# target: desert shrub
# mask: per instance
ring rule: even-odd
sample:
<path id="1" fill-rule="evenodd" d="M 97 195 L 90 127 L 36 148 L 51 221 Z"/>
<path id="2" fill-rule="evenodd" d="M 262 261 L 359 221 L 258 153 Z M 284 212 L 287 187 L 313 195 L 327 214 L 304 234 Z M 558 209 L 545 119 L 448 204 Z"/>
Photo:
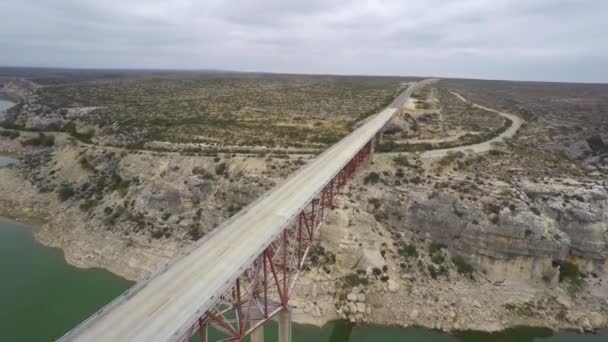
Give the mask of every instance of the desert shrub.
<path id="1" fill-rule="evenodd" d="M 559 282 L 563 282 L 566 281 L 570 282 L 574 286 L 579 288 L 582 284 L 583 278 L 583 274 L 577 265 L 571 262 L 563 260 L 552 261 L 554 266 L 559 266 Z"/>
<path id="2" fill-rule="evenodd" d="M 429 274 L 433 279 L 437 279 L 440 276 L 447 276 L 448 274 L 448 269 L 444 266 L 443 265 L 438 267 L 434 265 L 430 264 L 432 265 L 428 265 L 427 269 L 429 273 Z"/>
<path id="3" fill-rule="evenodd" d="M 350 273 L 342 278 L 343 284 L 343 288 L 350 288 L 355 287 L 360 285 L 364 285 L 364 286 L 369 284 L 369 280 L 363 275 L 356 273 Z"/>
<path id="4" fill-rule="evenodd" d="M 58 193 L 59 198 L 61 201 L 65 201 L 73 196 L 75 193 L 71 185 L 67 184 L 64 184 L 59 188 Z"/>
<path id="5" fill-rule="evenodd" d="M 451 260 L 456 267 L 458 272 L 461 274 L 466 275 L 471 275 L 474 271 L 474 269 L 463 257 L 459 256 L 453 256 Z"/>
<path id="6" fill-rule="evenodd" d="M 130 185 L 131 181 L 124 179 L 117 174 L 114 174 L 113 178 L 112 189 L 117 191 L 123 196 L 125 196 L 128 192 Z"/>
<path id="7" fill-rule="evenodd" d="M 400 178 L 404 178 L 405 176 L 404 170 L 402 168 L 398 168 L 395 174 L 396 177 Z"/>
<path id="8" fill-rule="evenodd" d="M 189 228 L 188 233 L 188 235 L 191 240 L 196 241 L 203 237 L 204 235 L 199 229 L 197 225 L 193 225 Z"/>
<path id="9" fill-rule="evenodd" d="M 364 180 L 364 184 L 375 184 L 379 182 L 381 178 L 379 174 L 375 172 L 371 172 L 366 176 Z"/>
<path id="10" fill-rule="evenodd" d="M 89 200 L 86 200 L 82 203 L 79 206 L 80 209 L 84 211 L 88 211 L 97 206 L 98 202 L 97 201 L 92 199 L 87 199 Z"/>
<path id="11" fill-rule="evenodd" d="M 93 129 L 89 129 L 84 132 L 78 132 L 76 125 L 73 121 L 70 121 L 63 126 L 63 131 L 64 131 L 69 134 L 73 137 L 83 142 L 87 143 L 91 143 L 92 141 L 92 137 L 94 136 L 95 132 Z"/>
<path id="12" fill-rule="evenodd" d="M 323 266 L 335 264 L 336 260 L 335 254 L 329 251 L 327 251 L 320 245 L 314 245 L 310 248 L 308 256 L 311 263 L 315 265 L 319 265 Z"/>
<path id="13" fill-rule="evenodd" d="M 432 255 L 436 253 L 441 251 L 441 250 L 446 248 L 448 247 L 444 244 L 436 242 L 432 242 L 430 245 L 429 249 L 429 253 Z"/>
<path id="14" fill-rule="evenodd" d="M 414 257 L 418 256 L 418 254 L 415 245 L 411 244 L 405 244 L 399 248 L 398 253 L 400 256 L 407 257 Z"/>
<path id="15" fill-rule="evenodd" d="M 373 206 L 376 210 L 380 208 L 381 204 L 381 201 L 377 198 L 370 198 L 369 200 L 368 198 L 368 203 Z"/>
<path id="16" fill-rule="evenodd" d="M 25 140 L 21 143 L 25 146 L 40 146 L 49 147 L 54 145 L 55 141 L 55 137 L 52 135 L 46 135 L 43 133 L 38 133 L 40 134 L 36 137 Z"/>
<path id="17" fill-rule="evenodd" d="M 20 136 L 20 132 L 16 131 L 0 131 L 0 136 L 5 137 L 11 139 L 11 140 L 16 138 Z"/>
<path id="18" fill-rule="evenodd" d="M 217 165 L 216 164 L 215 171 L 216 175 L 225 175 L 227 170 L 227 166 L 226 163 L 221 163 Z"/>
<path id="19" fill-rule="evenodd" d="M 410 166 L 409 160 L 408 159 L 405 155 L 399 154 L 398 156 L 393 158 L 394 163 L 399 166 L 406 166 L 404 167 Z"/>
<path id="20" fill-rule="evenodd" d="M 526 303 L 516 304 L 510 303 L 504 304 L 504 307 L 518 316 L 523 317 L 533 317 L 535 314 L 535 312 L 533 304 L 529 302 L 524 302 Z"/>
<path id="21" fill-rule="evenodd" d="M 194 169 L 193 167 L 192 173 L 196 175 L 208 180 L 212 180 L 215 178 L 214 175 L 205 169 L 201 167 L 195 167 Z"/>
<path id="22" fill-rule="evenodd" d="M 451 164 L 464 155 L 462 152 L 458 152 L 454 153 L 452 152 L 448 152 L 448 154 L 444 157 L 439 160 L 439 164 L 442 166 L 447 166 Z"/>
<path id="23" fill-rule="evenodd" d="M 86 156 L 82 156 L 79 160 L 79 163 L 83 169 L 92 171 L 94 168 Z"/>
<path id="24" fill-rule="evenodd" d="M 164 235 L 163 231 L 159 229 L 158 229 L 151 231 L 151 237 L 155 239 L 161 239 Z"/>

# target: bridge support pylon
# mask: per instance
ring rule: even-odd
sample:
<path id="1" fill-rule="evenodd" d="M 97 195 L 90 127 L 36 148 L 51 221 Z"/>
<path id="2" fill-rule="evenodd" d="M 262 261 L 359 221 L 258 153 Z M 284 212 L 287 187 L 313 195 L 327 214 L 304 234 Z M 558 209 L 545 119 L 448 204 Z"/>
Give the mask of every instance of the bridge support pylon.
<path id="1" fill-rule="evenodd" d="M 278 332 L 279 342 L 292 342 L 292 328 L 291 313 L 288 307 L 284 309 L 278 315 Z"/>
<path id="2" fill-rule="evenodd" d="M 264 325 L 261 325 L 252 332 L 250 336 L 251 336 L 251 342 L 264 342 Z"/>
<path id="3" fill-rule="evenodd" d="M 369 143 L 369 154 L 367 159 L 365 163 L 366 166 L 369 166 L 372 162 L 374 157 L 376 146 L 377 139 L 376 136 L 374 136 Z"/>

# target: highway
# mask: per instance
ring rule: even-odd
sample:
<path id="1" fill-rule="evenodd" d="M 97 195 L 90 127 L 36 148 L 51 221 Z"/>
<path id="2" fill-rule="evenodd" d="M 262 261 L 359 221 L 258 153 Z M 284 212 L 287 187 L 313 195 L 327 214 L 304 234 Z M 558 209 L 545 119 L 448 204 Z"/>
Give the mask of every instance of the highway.
<path id="1" fill-rule="evenodd" d="M 353 157 L 363 147 L 388 123 L 397 109 L 406 102 L 417 84 L 412 84 L 388 107 L 369 119 L 360 127 L 257 200 L 245 208 L 202 239 L 192 245 L 182 254 L 147 280 L 140 282 L 64 336 L 60 341 L 146 341 L 179 341 L 206 311 L 213 307 L 218 298 L 233 285 L 237 278 L 282 232 L 300 212 Z"/>

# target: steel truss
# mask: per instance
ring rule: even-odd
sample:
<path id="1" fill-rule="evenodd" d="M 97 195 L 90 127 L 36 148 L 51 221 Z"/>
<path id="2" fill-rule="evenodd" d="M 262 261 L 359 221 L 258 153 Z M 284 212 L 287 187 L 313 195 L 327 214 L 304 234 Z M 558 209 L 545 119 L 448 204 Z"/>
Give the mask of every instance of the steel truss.
<path id="1" fill-rule="evenodd" d="M 267 247 L 236 281 L 232 288 L 219 298 L 213 309 L 206 312 L 190 330 L 183 340 L 187 341 L 199 331 L 203 342 L 207 342 L 205 329 L 212 327 L 226 336 L 216 341 L 241 341 L 287 306 L 311 246 L 319 234 L 323 221 L 334 203 L 336 195 L 342 190 L 358 168 L 372 154 L 372 143 L 368 142 L 353 158 L 319 193 L 281 234 L 278 238 Z"/>

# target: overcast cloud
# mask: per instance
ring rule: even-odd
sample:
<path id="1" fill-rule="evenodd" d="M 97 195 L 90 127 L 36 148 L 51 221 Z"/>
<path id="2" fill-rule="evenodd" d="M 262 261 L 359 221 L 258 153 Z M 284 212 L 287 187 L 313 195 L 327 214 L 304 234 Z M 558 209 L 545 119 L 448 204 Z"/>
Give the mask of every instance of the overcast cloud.
<path id="1" fill-rule="evenodd" d="M 598 0 L 262 0 L 0 0 L 0 66 L 33 66 L 121 68 L 223 69 L 232 70 L 307 73 L 400 75 L 594 82 L 608 82 L 608 1 Z"/>

